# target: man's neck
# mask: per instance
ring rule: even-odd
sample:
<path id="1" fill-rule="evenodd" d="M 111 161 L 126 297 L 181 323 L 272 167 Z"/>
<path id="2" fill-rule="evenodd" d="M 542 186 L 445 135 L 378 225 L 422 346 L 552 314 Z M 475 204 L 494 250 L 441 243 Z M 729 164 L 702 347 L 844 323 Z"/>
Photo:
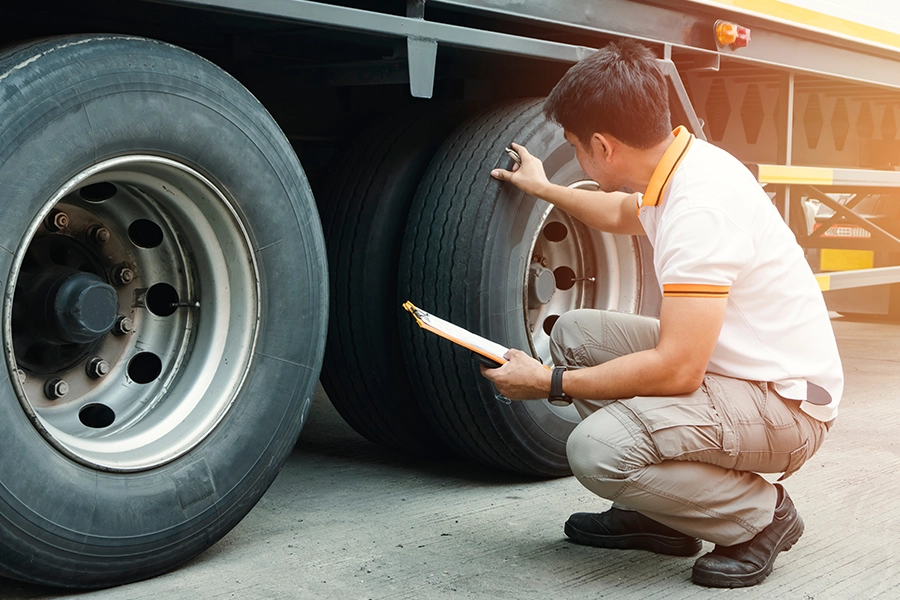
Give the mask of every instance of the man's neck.
<path id="1" fill-rule="evenodd" d="M 628 148 L 629 155 L 628 160 L 629 167 L 628 176 L 628 188 L 645 194 L 653 174 L 666 151 L 675 139 L 674 133 L 669 135 L 657 145 L 647 149 L 640 149 Z"/>

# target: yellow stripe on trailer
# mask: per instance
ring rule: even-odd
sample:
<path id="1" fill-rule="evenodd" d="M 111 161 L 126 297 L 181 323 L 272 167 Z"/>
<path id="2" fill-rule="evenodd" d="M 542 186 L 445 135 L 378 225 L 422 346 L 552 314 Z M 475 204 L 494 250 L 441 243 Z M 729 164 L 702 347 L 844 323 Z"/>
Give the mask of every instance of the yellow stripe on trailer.
<path id="1" fill-rule="evenodd" d="M 900 188 L 900 171 L 840 168 L 765 164 L 747 164 L 760 183 L 773 184 L 824 186 L 871 187 Z"/>
<path id="2" fill-rule="evenodd" d="M 757 166 L 757 178 L 760 183 L 810 185 L 831 185 L 834 181 L 834 170 L 830 168 L 775 165 L 762 165 Z"/>
<path id="3" fill-rule="evenodd" d="M 754 14 L 848 38 L 872 43 L 900 50 L 900 33 L 816 10 L 780 0 L 695 0 L 708 5 L 718 5 L 731 8 L 742 12 Z M 891 6 L 885 10 L 894 10 L 896 6 Z"/>
<path id="4" fill-rule="evenodd" d="M 816 275 L 816 279 L 819 285 L 821 291 L 829 291 L 831 288 L 831 275 Z"/>

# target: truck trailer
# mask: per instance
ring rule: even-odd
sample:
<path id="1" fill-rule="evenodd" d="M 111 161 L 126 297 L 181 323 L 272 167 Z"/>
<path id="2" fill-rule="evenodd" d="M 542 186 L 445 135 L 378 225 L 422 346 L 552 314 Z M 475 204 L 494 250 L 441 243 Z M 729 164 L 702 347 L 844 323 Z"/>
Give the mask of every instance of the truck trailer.
<path id="1" fill-rule="evenodd" d="M 539 198 L 526 196 L 490 177 L 491 168 L 512 166 L 504 147 L 518 141 L 543 160 L 552 182 L 593 190 L 558 126 L 543 119 L 541 101 L 570 65 L 613 40 L 637 39 L 652 49 L 668 82 L 673 123 L 732 152 L 754 172 L 804 247 L 833 311 L 894 316 L 900 307 L 897 106 L 900 102 L 900 17 L 891 3 L 754 0 L 198 0 L 38 0 L 9 3 L 0 19 L 0 272 L 4 363 L 0 375 L 0 576 L 77 590 L 117 585 L 165 573 L 207 549 L 237 524 L 266 492 L 301 432 L 318 381 L 346 423 L 372 442 L 419 457 L 461 456 L 500 469 L 541 477 L 567 476 L 565 440 L 579 419 L 574 409 L 539 401 L 503 403 L 467 352 L 419 330 L 401 307 L 405 300 L 490 339 L 549 362 L 549 334 L 557 318 L 568 310 L 597 307 L 657 316 L 661 297 L 646 239 L 595 232 Z"/>

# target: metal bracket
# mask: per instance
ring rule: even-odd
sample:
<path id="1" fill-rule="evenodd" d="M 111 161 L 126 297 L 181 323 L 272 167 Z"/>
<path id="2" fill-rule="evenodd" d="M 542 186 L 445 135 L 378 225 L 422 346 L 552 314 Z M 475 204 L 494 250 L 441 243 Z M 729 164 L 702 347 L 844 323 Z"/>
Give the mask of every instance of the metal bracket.
<path id="1" fill-rule="evenodd" d="M 670 105 L 673 110 L 674 121 L 683 123 L 699 139 L 706 141 L 706 137 L 703 131 L 701 122 L 695 112 L 691 101 L 684 86 L 676 66 L 670 59 L 660 59 L 658 63 L 662 72 L 668 83 L 670 95 Z"/>
<path id="2" fill-rule="evenodd" d="M 407 50 L 410 90 L 412 96 L 418 98 L 432 98 L 436 69 L 437 41 L 433 39 L 407 36 Z M 424 16 L 426 0 L 407 0 L 407 17 L 419 20 L 424 20 Z"/>
<path id="3" fill-rule="evenodd" d="M 842 213 L 835 211 L 835 213 L 825 221 L 820 224 L 818 228 L 808 235 L 808 239 L 815 238 L 821 238 L 833 225 L 837 225 L 845 221 Z M 864 195 L 856 194 L 843 205 L 845 209 L 852 211 L 852 208 L 860 203 L 865 197 Z M 799 204 L 800 200 L 798 196 L 797 203 Z M 802 210 L 798 205 L 798 210 Z"/>
<path id="4" fill-rule="evenodd" d="M 721 55 L 717 53 L 692 53 L 689 61 L 679 61 L 682 71 L 701 72 L 719 72 L 721 65 Z"/>
<path id="5" fill-rule="evenodd" d="M 889 250 L 900 251 L 900 239 L 876 225 L 866 218 L 855 213 L 847 207 L 837 202 L 813 186 L 803 186 L 802 191 L 834 210 L 841 218 L 840 222 L 849 222 L 857 225 L 868 231 Z M 818 247 L 820 244 L 810 244 L 813 238 L 818 238 L 819 236 L 807 236 L 801 238 L 801 245 Z M 829 247 L 834 246 L 833 240 L 829 239 L 828 243 Z"/>
<path id="6" fill-rule="evenodd" d="M 786 93 L 786 98 L 776 106 L 776 135 L 779 140 L 777 154 L 777 163 L 787 166 L 792 165 L 793 155 L 793 137 L 795 90 L 795 78 L 793 73 L 789 73 L 781 77 L 781 87 L 782 93 Z M 782 186 L 779 194 L 782 199 L 782 216 L 785 222 L 790 226 L 791 220 L 792 189 L 789 183 Z"/>
<path id="7" fill-rule="evenodd" d="M 436 69 L 436 62 L 438 45 L 437 40 L 407 37 L 407 48 L 410 91 L 412 96 L 418 98 L 432 98 Z"/>
<path id="8" fill-rule="evenodd" d="M 408 18 L 424 19 L 424 15 L 426 0 L 407 0 L 407 9 L 406 13 Z"/>

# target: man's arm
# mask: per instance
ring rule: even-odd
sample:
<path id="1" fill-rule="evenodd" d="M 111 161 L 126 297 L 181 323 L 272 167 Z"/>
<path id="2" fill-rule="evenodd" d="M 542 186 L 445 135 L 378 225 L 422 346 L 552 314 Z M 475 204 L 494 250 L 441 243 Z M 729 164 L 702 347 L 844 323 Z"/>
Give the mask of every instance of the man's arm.
<path id="1" fill-rule="evenodd" d="M 510 171 L 499 169 L 492 170 L 491 175 L 497 179 L 509 182 L 526 193 L 549 202 L 582 222 L 589 227 L 606 232 L 634 235 L 644 234 L 644 230 L 637 216 L 637 193 L 629 194 L 622 192 L 604 192 L 570 188 L 551 183 L 547 178 L 541 160 L 529 154 L 525 147 L 518 144 L 512 144 L 513 148 L 519 153 L 522 163 Z"/>
<path id="2" fill-rule="evenodd" d="M 659 343 L 656 348 L 626 355 L 593 367 L 568 371 L 563 378 L 563 390 L 568 396 L 585 399 L 617 399 L 638 396 L 674 396 L 693 392 L 701 385 L 708 363 L 716 344 L 724 320 L 727 298 L 686 298 L 664 297 L 661 306 Z M 499 392 L 512 399 L 535 399 L 548 397 L 550 387 L 550 372 L 529 355 L 518 350 L 510 350 L 508 363 L 497 369 L 482 368 L 483 375 L 493 381 Z"/>

